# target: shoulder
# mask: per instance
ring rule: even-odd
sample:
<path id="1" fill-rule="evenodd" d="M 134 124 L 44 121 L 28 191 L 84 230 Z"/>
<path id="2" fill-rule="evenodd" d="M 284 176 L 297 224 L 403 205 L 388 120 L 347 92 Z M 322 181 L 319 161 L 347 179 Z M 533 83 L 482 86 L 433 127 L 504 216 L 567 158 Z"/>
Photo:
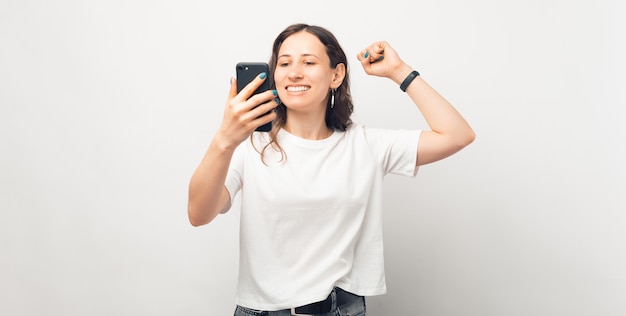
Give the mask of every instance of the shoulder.
<path id="1" fill-rule="evenodd" d="M 386 128 L 374 127 L 362 124 L 354 123 L 346 130 L 346 134 L 356 137 L 361 137 L 365 138 L 378 137 L 385 134 L 394 133 L 394 130 Z"/>
<path id="2" fill-rule="evenodd" d="M 387 147 L 400 142 L 415 143 L 419 141 L 419 137 L 422 131 L 418 129 L 397 129 L 381 127 L 374 127 L 361 124 L 352 124 L 346 132 L 347 133 L 347 137 L 351 139 L 362 140 L 371 146 L 376 147 Z"/>

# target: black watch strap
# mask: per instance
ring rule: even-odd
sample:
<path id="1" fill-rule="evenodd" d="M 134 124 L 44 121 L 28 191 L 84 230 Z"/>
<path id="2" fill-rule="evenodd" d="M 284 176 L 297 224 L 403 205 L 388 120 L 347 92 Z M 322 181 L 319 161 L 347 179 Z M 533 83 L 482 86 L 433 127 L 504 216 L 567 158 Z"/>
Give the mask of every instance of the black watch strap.
<path id="1" fill-rule="evenodd" d="M 406 90 L 410 84 L 416 77 L 420 75 L 418 71 L 414 70 L 405 78 L 405 80 L 401 83 L 400 88 L 403 92 L 406 92 Z"/>

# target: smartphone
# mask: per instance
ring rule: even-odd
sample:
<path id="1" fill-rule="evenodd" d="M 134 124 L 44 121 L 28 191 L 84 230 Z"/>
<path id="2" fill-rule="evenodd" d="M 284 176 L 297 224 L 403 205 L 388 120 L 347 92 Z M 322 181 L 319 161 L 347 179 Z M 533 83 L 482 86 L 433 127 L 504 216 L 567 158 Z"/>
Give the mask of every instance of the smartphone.
<path id="1" fill-rule="evenodd" d="M 239 92 L 249 83 L 261 73 L 265 72 L 268 76 L 264 82 L 254 91 L 253 95 L 266 91 L 270 89 L 270 81 L 269 77 L 270 73 L 268 64 L 264 62 L 240 62 L 236 64 L 237 87 L 237 92 Z M 272 128 L 272 123 L 271 121 L 267 123 L 256 128 L 256 131 L 269 132 Z"/>

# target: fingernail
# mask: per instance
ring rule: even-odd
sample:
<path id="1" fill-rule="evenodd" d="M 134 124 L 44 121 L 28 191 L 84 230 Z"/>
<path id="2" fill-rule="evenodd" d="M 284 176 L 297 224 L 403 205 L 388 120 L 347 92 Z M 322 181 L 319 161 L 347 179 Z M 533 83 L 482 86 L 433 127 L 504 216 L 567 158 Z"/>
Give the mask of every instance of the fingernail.
<path id="1" fill-rule="evenodd" d="M 384 56 L 380 56 L 378 59 L 379 61 L 384 59 Z"/>
<path id="2" fill-rule="evenodd" d="M 369 56 L 369 52 L 367 52 L 364 54 L 364 58 L 367 58 Z"/>
<path id="3" fill-rule="evenodd" d="M 278 106 L 281 102 L 279 98 L 275 98 L 274 100 L 277 104 Z"/>
<path id="4" fill-rule="evenodd" d="M 273 95 L 276 96 L 277 96 L 277 90 L 272 90 Z"/>
<path id="5" fill-rule="evenodd" d="M 265 79 L 267 75 L 265 72 L 262 72 L 260 75 L 260 79 Z"/>

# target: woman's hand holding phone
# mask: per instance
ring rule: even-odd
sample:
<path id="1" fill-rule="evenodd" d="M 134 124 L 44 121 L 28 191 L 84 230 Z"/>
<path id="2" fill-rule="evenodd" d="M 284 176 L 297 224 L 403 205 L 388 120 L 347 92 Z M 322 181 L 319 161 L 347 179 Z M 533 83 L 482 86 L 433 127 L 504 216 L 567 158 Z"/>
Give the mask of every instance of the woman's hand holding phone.
<path id="1" fill-rule="evenodd" d="M 269 65 L 265 62 L 239 62 L 236 66 L 237 87 L 237 91 L 240 92 L 257 77 L 262 77 L 267 76 L 270 72 Z M 254 95 L 269 90 L 271 85 L 270 78 L 269 77 L 256 88 L 252 94 Z M 272 130 L 272 123 L 271 121 L 256 128 L 255 131 L 268 132 Z"/>
<path id="2" fill-rule="evenodd" d="M 271 122 L 277 117 L 273 110 L 278 104 L 275 90 L 268 90 L 255 94 L 258 88 L 260 87 L 268 80 L 267 73 L 261 73 L 254 78 L 238 92 L 237 78 L 232 80 L 221 126 L 217 133 L 221 139 L 227 142 L 223 145 L 230 147 L 236 147 L 247 138 L 258 128 Z"/>

